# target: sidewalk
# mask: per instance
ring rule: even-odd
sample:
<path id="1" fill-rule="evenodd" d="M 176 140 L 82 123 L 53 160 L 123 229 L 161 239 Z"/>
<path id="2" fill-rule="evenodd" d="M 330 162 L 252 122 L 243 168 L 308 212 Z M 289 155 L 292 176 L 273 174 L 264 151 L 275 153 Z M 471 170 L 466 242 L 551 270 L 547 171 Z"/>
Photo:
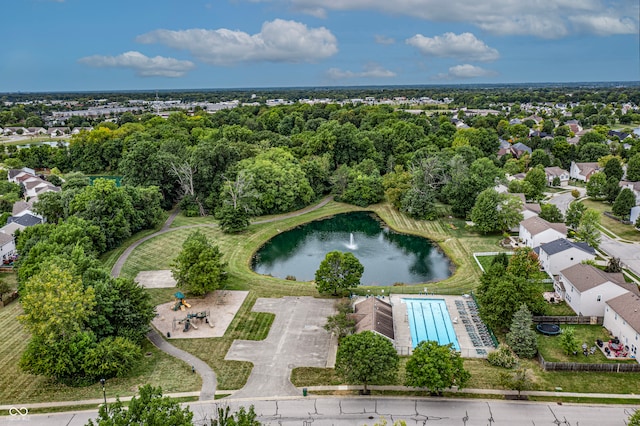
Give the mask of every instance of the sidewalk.
<path id="1" fill-rule="evenodd" d="M 640 401 L 640 394 L 620 394 L 584 393 L 554 391 L 522 391 L 520 395 L 527 396 L 586 398 L 613 399 L 631 399 Z M 38 409 L 47 408 L 99 405 L 103 403 L 104 399 L 89 399 L 91 400 L 50 402 L 24 404 L 0 405 L 0 411 L 16 408 Z M 519 392 L 512 390 L 490 389 L 454 389 L 444 391 L 452 394 L 495 395 L 516 396 Z M 308 397 L 314 397 L 313 392 L 342 391 L 356 391 L 362 389 L 361 385 L 342 385 L 338 386 L 307 386 Z M 401 386 L 367 386 L 372 390 L 408 392 L 425 391 L 423 389 Z M 173 398 L 199 397 L 201 392 L 194 392 L 172 393 L 163 395 Z M 303 398 L 303 388 L 298 388 L 300 397 L 281 397 L 246 398 L 250 400 L 262 399 L 275 400 L 285 400 Z M 218 390 L 215 395 L 230 395 L 223 401 L 234 401 L 233 395 L 235 391 Z M 114 403 L 117 398 L 107 398 L 107 403 Z M 132 397 L 121 397 L 120 401 L 130 401 Z M 323 397 L 332 395 L 322 395 Z M 353 396 L 343 396 L 348 398 Z"/>

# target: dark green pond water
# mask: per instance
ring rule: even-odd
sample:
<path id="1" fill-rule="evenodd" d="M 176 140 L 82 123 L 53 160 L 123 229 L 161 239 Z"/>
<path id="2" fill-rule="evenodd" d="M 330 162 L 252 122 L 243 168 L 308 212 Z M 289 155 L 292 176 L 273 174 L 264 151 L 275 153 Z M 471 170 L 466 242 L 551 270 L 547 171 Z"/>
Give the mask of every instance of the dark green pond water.
<path id="1" fill-rule="evenodd" d="M 331 251 L 352 252 L 365 267 L 360 284 L 387 286 L 397 283 L 414 284 L 445 279 L 451 275 L 451 262 L 437 246 L 427 239 L 411 235 L 400 234 L 391 230 L 376 215 L 366 212 L 357 212 L 337 215 L 327 219 L 311 222 L 277 235 L 258 250 L 252 262 L 252 269 L 258 273 L 283 278 L 294 275 L 298 281 L 310 281 L 314 279 L 315 272 L 327 253 Z"/>

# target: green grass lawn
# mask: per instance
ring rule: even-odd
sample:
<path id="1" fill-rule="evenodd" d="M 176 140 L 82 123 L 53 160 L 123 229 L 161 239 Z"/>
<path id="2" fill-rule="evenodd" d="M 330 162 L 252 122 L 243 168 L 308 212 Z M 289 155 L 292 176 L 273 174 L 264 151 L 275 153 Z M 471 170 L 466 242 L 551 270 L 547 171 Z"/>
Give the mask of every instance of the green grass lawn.
<path id="1" fill-rule="evenodd" d="M 590 199 L 586 199 L 581 201 L 586 207 L 593 209 L 602 213 L 601 218 L 601 223 L 604 228 L 606 228 L 618 236 L 624 239 L 635 242 L 640 242 L 640 232 L 631 224 L 624 224 L 614 219 L 608 217 L 603 214 L 606 211 L 611 211 L 611 205 L 600 201 L 595 201 Z"/>
<path id="2" fill-rule="evenodd" d="M 538 347 L 539 351 L 547 362 L 566 362 L 589 363 L 610 363 L 629 362 L 620 360 L 609 360 L 599 349 L 592 355 L 584 356 L 580 348 L 577 355 L 566 355 L 562 349 L 560 336 L 548 336 L 538 333 Z M 608 331 L 603 326 L 581 325 L 565 325 L 560 328 L 570 328 L 574 330 L 575 336 L 580 346 L 584 343 L 590 348 L 595 345 L 597 339 L 607 342 L 610 338 Z M 630 362 L 636 362 L 635 360 L 631 360 Z"/>
<path id="3" fill-rule="evenodd" d="M 569 305 L 567 305 L 565 301 L 557 303 L 546 303 L 546 315 L 553 316 L 574 316 L 576 315 Z"/>
<path id="4" fill-rule="evenodd" d="M 0 380 L 0 404 L 20 404 L 36 402 L 61 401 L 69 401 L 102 398 L 102 387 L 98 383 L 87 387 L 71 387 L 56 383 L 44 377 L 27 374 L 21 371 L 17 363 L 27 344 L 29 336 L 16 319 L 22 312 L 20 305 L 17 301 L 0 310 Z M 134 395 L 138 387 L 147 384 L 161 387 L 165 393 L 195 391 L 201 388 L 200 376 L 192 373 L 189 365 L 157 350 L 154 346 L 146 342 L 142 352 L 147 354 L 129 377 L 109 379 L 106 386 L 107 397 Z"/>

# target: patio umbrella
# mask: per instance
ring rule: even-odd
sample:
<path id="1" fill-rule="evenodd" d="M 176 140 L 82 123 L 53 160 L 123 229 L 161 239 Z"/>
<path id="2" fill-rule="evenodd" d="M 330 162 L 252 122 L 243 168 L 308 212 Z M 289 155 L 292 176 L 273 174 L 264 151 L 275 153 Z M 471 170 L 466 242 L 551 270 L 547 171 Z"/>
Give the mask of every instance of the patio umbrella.
<path id="1" fill-rule="evenodd" d="M 179 291 L 175 293 L 174 296 L 179 299 L 184 299 L 185 297 L 183 293 Z"/>

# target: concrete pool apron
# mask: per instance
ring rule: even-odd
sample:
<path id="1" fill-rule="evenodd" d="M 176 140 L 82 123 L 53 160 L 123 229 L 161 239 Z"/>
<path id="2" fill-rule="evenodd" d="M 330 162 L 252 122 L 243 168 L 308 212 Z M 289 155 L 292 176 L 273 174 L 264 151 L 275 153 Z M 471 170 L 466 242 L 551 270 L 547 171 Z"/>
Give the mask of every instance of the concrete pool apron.
<path id="1" fill-rule="evenodd" d="M 407 355 L 412 353 L 412 345 L 407 307 L 402 301 L 402 299 L 418 298 L 423 299 L 428 298 L 444 300 L 453 324 L 453 328 L 459 342 L 461 356 L 467 358 L 486 358 L 486 353 L 482 353 L 482 351 L 486 352 L 495 349 L 491 346 L 474 345 L 469 334 L 461 320 L 455 321 L 453 319 L 461 317 L 455 302 L 460 301 L 466 303 L 469 299 L 462 296 L 438 295 L 394 294 L 388 299 L 391 303 L 393 307 L 393 313 L 395 340 L 395 344 L 400 354 Z"/>

